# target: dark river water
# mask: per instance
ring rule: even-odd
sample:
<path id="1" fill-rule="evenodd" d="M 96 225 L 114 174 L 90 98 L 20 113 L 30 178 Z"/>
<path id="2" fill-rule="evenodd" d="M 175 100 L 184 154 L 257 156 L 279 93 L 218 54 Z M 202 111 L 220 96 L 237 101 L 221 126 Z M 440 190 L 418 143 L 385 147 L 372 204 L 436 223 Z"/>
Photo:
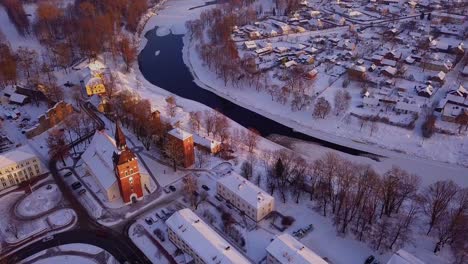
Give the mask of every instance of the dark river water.
<path id="1" fill-rule="evenodd" d="M 249 128 L 254 128 L 260 132 L 262 136 L 266 137 L 272 135 L 280 135 L 312 142 L 330 148 L 354 155 L 368 155 L 369 153 L 318 139 L 293 130 L 289 127 L 272 120 L 257 113 L 244 108 L 221 97 L 212 92 L 199 87 L 194 81 L 193 76 L 184 62 L 182 53 L 183 43 L 183 35 L 177 35 L 171 34 L 164 36 L 157 36 L 156 28 L 147 32 L 145 36 L 148 40 L 147 44 L 139 55 L 138 59 L 139 67 L 144 77 L 153 84 L 181 97 L 195 101 L 214 109 L 217 109 L 225 115 L 243 126 Z M 155 56 L 156 51 L 160 51 L 159 55 Z"/>

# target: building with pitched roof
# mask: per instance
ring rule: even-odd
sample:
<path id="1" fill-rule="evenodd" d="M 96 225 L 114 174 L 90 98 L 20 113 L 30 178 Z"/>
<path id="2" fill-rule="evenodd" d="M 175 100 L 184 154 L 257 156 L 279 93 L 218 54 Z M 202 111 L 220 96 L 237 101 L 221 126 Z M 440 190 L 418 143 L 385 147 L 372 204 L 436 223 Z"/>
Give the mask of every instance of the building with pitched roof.
<path id="1" fill-rule="evenodd" d="M 217 182 L 217 193 L 237 208 L 245 213 L 249 217 L 255 221 L 259 221 L 266 217 L 270 212 L 274 210 L 274 198 L 266 192 L 254 184 L 238 174 L 232 172 L 227 176 L 220 178 Z"/>
<path id="2" fill-rule="evenodd" d="M 140 171 L 136 155 L 127 147 L 125 135 L 118 124 L 116 126 L 115 139 L 113 139 L 104 131 L 97 131 L 90 145 L 83 154 L 82 158 L 87 166 L 89 171 L 96 179 L 100 188 L 105 195 L 107 200 L 111 202 L 119 198 L 126 204 L 142 199 L 145 191 L 150 192 L 150 181 L 149 176 L 144 170 Z"/>

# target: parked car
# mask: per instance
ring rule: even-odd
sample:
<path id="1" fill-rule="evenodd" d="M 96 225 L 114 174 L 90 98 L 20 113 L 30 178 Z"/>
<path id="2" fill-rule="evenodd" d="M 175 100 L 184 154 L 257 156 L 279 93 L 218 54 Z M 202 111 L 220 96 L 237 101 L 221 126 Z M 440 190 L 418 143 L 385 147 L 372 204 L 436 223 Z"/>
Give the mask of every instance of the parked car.
<path id="1" fill-rule="evenodd" d="M 71 186 L 73 190 L 76 190 L 82 187 L 82 184 L 79 182 L 74 182 Z"/>
<path id="2" fill-rule="evenodd" d="M 208 186 L 204 185 L 202 185 L 202 188 L 207 191 L 211 190 L 210 189 Z"/>
<path id="3" fill-rule="evenodd" d="M 170 193 L 170 191 L 168 187 L 164 187 L 166 188 L 163 188 L 163 191 L 166 193 Z"/>
<path id="4" fill-rule="evenodd" d="M 80 189 L 78 193 L 81 195 L 85 194 L 86 193 L 86 189 L 81 189 L 81 191 Z"/>
<path id="5" fill-rule="evenodd" d="M 72 172 L 70 171 L 66 173 L 65 172 L 64 177 L 68 177 L 72 175 Z"/>
<path id="6" fill-rule="evenodd" d="M 51 240 L 55 237 L 52 235 L 50 235 L 42 239 L 42 242 L 46 242 Z"/>
<path id="7" fill-rule="evenodd" d="M 157 237 L 163 242 L 165 241 L 165 237 L 163 232 L 158 228 L 153 231 L 154 235 L 156 235 L 156 237 Z"/>
<path id="8" fill-rule="evenodd" d="M 172 185 L 170 185 L 169 188 L 172 192 L 175 192 L 176 190 L 176 188 Z"/>
<path id="9" fill-rule="evenodd" d="M 152 219 L 148 217 L 146 219 L 145 217 L 145 221 L 148 225 L 152 225 L 153 223 Z"/>
<path id="10" fill-rule="evenodd" d="M 227 202 L 226 205 L 228 208 L 233 209 L 233 207 L 231 203 L 229 202 Z"/>
<path id="11" fill-rule="evenodd" d="M 160 218 L 158 219 L 162 219 L 165 217 L 158 212 L 155 213 L 156 217 Z"/>
<path id="12" fill-rule="evenodd" d="M 375 257 L 372 255 L 371 255 L 365 260 L 364 264 L 371 264 L 375 261 Z"/>
<path id="13" fill-rule="evenodd" d="M 168 213 L 165 209 L 161 209 L 161 211 L 163 214 L 164 215 L 168 215 Z"/>
<path id="14" fill-rule="evenodd" d="M 218 201 L 222 201 L 223 199 L 220 195 L 216 194 L 218 195 L 215 195 L 215 197 Z"/>
<path id="15" fill-rule="evenodd" d="M 47 191 L 48 190 L 52 189 L 52 187 L 49 183 L 46 187 Z"/>

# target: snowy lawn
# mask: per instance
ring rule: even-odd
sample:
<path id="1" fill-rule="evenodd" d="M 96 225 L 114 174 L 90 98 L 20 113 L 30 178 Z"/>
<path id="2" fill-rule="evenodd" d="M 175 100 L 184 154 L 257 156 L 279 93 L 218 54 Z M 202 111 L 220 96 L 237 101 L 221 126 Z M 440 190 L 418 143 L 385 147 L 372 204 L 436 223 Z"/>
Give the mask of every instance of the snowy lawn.
<path id="1" fill-rule="evenodd" d="M 53 184 L 45 185 L 34 191 L 23 199 L 16 207 L 16 213 L 22 216 L 28 217 L 32 217 L 46 212 L 54 208 L 60 203 L 62 199 L 62 195 L 57 185 Z"/>

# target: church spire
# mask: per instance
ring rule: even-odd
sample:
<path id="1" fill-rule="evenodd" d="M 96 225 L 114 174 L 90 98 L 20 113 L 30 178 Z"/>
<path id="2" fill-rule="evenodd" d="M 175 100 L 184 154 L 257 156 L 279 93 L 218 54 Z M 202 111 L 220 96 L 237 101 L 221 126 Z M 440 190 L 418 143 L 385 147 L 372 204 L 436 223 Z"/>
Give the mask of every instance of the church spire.
<path id="1" fill-rule="evenodd" d="M 126 138 L 120 126 L 118 121 L 116 122 L 115 137 L 115 141 L 118 149 L 121 150 L 126 149 L 127 147 L 126 142 Z"/>

